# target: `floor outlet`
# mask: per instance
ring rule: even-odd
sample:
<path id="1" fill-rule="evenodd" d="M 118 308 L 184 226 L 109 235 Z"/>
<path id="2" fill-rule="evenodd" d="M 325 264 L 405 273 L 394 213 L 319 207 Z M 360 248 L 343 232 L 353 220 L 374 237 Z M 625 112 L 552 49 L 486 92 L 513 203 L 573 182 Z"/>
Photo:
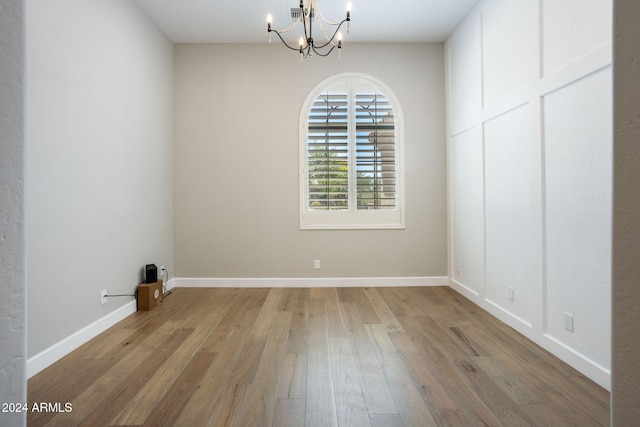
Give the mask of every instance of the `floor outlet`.
<path id="1" fill-rule="evenodd" d="M 107 292 L 108 291 L 104 290 L 100 292 L 101 302 L 101 304 L 106 304 L 107 302 Z"/>

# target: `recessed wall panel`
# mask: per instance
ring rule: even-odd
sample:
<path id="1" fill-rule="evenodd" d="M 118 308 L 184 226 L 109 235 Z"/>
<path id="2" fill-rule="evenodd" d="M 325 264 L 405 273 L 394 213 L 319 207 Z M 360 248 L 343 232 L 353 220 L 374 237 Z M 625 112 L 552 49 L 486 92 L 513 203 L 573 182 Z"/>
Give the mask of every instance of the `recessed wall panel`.
<path id="1" fill-rule="evenodd" d="M 452 256 L 450 276 L 457 282 L 477 293 L 482 293 L 484 284 L 484 223 L 483 190 L 483 155 L 481 127 L 477 126 L 452 138 L 450 144 L 450 164 L 451 208 Z"/>
<path id="2" fill-rule="evenodd" d="M 542 0 L 542 52 L 543 72 L 545 76 L 559 70 L 590 53 L 598 48 L 611 42 L 612 20 L 612 0 Z"/>
<path id="3" fill-rule="evenodd" d="M 609 363 L 611 248 L 612 177 L 611 70 L 607 68 L 550 94 L 544 98 L 544 117 L 546 197 L 547 333 L 606 367 Z M 566 311 L 574 317 L 574 332 L 566 331 L 563 326 L 563 315 Z"/>
<path id="4" fill-rule="evenodd" d="M 505 97 L 528 86 L 531 80 L 535 56 L 537 49 L 535 34 L 537 10 L 533 1 L 496 0 L 492 2 L 486 2 L 482 14 L 482 50 L 484 93 L 484 108 L 497 104 Z"/>
<path id="5" fill-rule="evenodd" d="M 540 290 L 542 278 L 541 215 L 541 181 L 540 168 L 541 154 L 539 142 L 533 137 L 530 107 L 526 105 L 501 115 L 485 124 L 486 227 L 486 298 L 527 323 L 532 323 L 532 301 Z M 509 296 L 509 288 L 513 288 L 513 301 Z"/>
<path id="6" fill-rule="evenodd" d="M 450 98 L 449 96 L 450 124 L 452 132 L 454 134 L 469 128 L 473 124 L 478 112 L 481 108 L 481 80 L 480 21 L 479 16 L 474 15 L 461 25 L 447 42 L 446 48 L 448 63 L 448 74 L 447 79 L 449 86 Z"/>

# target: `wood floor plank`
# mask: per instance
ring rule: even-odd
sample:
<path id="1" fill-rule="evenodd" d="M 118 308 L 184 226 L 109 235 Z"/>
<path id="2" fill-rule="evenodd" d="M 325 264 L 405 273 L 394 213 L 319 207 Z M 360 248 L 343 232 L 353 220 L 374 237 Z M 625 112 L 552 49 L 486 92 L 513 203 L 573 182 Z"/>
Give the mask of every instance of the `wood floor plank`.
<path id="1" fill-rule="evenodd" d="M 414 378 L 424 400 L 436 410 L 447 422 L 463 425 L 483 424 L 490 425 L 500 424 L 499 420 L 486 404 L 480 395 L 476 392 L 468 378 L 466 370 L 469 366 L 468 357 L 462 353 L 446 353 L 440 346 L 434 345 L 433 341 L 427 339 L 416 330 L 417 324 L 411 324 L 407 320 L 406 325 L 408 334 L 392 333 L 392 339 L 401 352 L 412 372 Z M 447 384 L 447 387 L 439 387 L 438 384 Z"/>
<path id="2" fill-rule="evenodd" d="M 282 427 L 299 427 L 305 425 L 305 407 L 306 403 L 304 399 L 278 399 L 276 407 L 276 411 L 274 419 L 273 426 Z"/>
<path id="3" fill-rule="evenodd" d="M 259 366 L 254 383 L 249 385 L 243 403 L 238 426 L 270 426 L 274 419 L 278 392 L 279 380 L 283 367 L 286 340 L 291 321 L 291 312 L 278 311 L 272 325 Z"/>
<path id="4" fill-rule="evenodd" d="M 184 329 L 178 329 L 162 343 L 162 345 L 138 366 L 134 373 L 121 381 L 110 393 L 103 397 L 103 404 L 98 407 L 93 409 L 80 423 L 82 425 L 89 425 L 112 424 L 114 417 L 135 394 L 139 390 L 140 386 L 145 384 L 162 366 L 167 359 L 176 351 L 192 332 L 192 330 Z"/>
<path id="5" fill-rule="evenodd" d="M 209 368 L 203 375 L 197 388 L 178 419 L 176 425 L 194 426 L 199 425 L 204 425 L 212 416 L 217 415 L 224 421 L 239 397 L 243 394 L 244 388 L 234 385 L 228 386 L 228 379 L 232 369 L 242 356 L 242 351 L 250 329 L 258 315 L 262 303 L 266 298 L 266 293 L 259 290 L 254 294 L 242 290 L 232 301 L 233 307 L 229 309 L 227 317 L 220 322 L 202 345 L 202 350 L 218 354 Z"/>
<path id="6" fill-rule="evenodd" d="M 70 402 L 74 405 L 78 405 L 79 397 L 83 391 L 98 383 L 106 373 L 116 365 L 116 360 L 85 359 L 81 357 L 82 351 L 78 349 L 55 364 L 55 369 L 46 369 L 29 380 L 28 396 L 29 404 L 40 402 Z M 28 411 L 27 417 L 28 426 L 43 426 L 59 415 L 53 412 L 40 412 Z M 78 413 L 92 406 L 87 405 L 75 406 Z"/>
<path id="7" fill-rule="evenodd" d="M 287 343 L 286 353 L 301 354 L 305 354 L 308 350 L 308 329 L 309 307 L 310 293 L 309 289 L 298 289 L 295 293 L 295 300 L 292 305 L 287 311 L 292 311 L 292 320 Z"/>
<path id="8" fill-rule="evenodd" d="M 320 426 L 324 425 L 419 426 L 515 426 L 522 425 L 583 426 L 606 426 L 609 422 L 609 393 L 450 288 L 442 287 L 381 288 L 263 288 L 177 289 L 152 311 L 135 313 L 29 380 L 27 402 L 72 402 L 72 413 L 28 413 L 28 426 L 80 425 L 209 426 Z"/>
<path id="9" fill-rule="evenodd" d="M 308 362 L 306 404 L 306 426 L 337 426 L 337 411 L 335 401 L 335 393 L 329 353 L 328 330 L 328 323 L 325 298 L 311 298 L 310 302 L 309 315 L 309 349 L 307 357 Z"/>
<path id="10" fill-rule="evenodd" d="M 359 315 L 363 323 L 368 324 L 373 324 L 382 323 L 378 316 L 369 299 L 364 295 L 366 288 L 356 288 L 354 295 L 355 303 L 358 309 Z"/>
<path id="11" fill-rule="evenodd" d="M 203 313 L 199 316 L 200 322 L 189 337 L 185 341 L 164 364 L 162 369 L 148 381 L 128 403 L 115 421 L 118 425 L 140 425 L 158 405 L 170 387 L 185 367 L 185 360 L 191 360 L 198 352 L 204 340 L 211 334 L 212 330 L 226 312 L 226 307 L 217 307 L 207 313 Z"/>
<path id="12" fill-rule="evenodd" d="M 328 338 L 344 338 L 346 335 L 345 327 L 339 307 L 339 300 L 337 290 L 336 288 L 316 288 L 312 290 L 315 298 L 320 298 L 325 300 L 325 304 Z"/>
<path id="13" fill-rule="evenodd" d="M 337 417 L 338 425 L 343 426 L 370 426 L 360 374 L 356 364 L 350 340 L 345 338 L 330 338 L 330 353 L 335 394 Z"/>
<path id="14" fill-rule="evenodd" d="M 231 384 L 250 384 L 254 382 L 260 361 L 262 358 L 266 342 L 266 338 L 258 338 L 250 334 L 245 341 L 245 344 L 241 352 L 242 356 L 234 365 L 227 382 Z"/>
<path id="15" fill-rule="evenodd" d="M 383 354 L 385 362 L 384 368 L 384 372 L 400 416 L 404 424 L 410 426 L 434 426 L 439 425 L 436 420 L 431 411 L 427 406 L 415 386 L 412 378 L 406 366 L 397 352 L 384 351 Z"/>
<path id="16" fill-rule="evenodd" d="M 302 399 L 306 398 L 307 370 L 307 358 L 306 354 L 294 354 L 288 353 L 284 355 L 284 365 L 281 372 L 278 389 L 278 399 Z"/>
<path id="17" fill-rule="evenodd" d="M 350 337 L 354 347 L 354 355 L 361 378 L 364 396 L 368 414 L 397 414 L 398 412 L 386 380 L 380 361 L 376 356 L 376 351 L 371 335 L 367 332 L 366 327 L 361 318 L 359 309 L 354 302 L 343 304 L 345 311 L 345 317 L 349 319 L 351 332 Z"/>
<path id="18" fill-rule="evenodd" d="M 399 414 L 371 414 L 370 417 L 371 427 L 401 427 L 405 426 Z"/>
<path id="19" fill-rule="evenodd" d="M 392 312 L 380 294 L 378 289 L 372 288 L 365 288 L 364 293 L 380 322 L 389 331 L 401 330 L 402 326 Z"/>
<path id="20" fill-rule="evenodd" d="M 185 368 L 176 379 L 174 383 L 169 387 L 163 397 L 141 422 L 129 423 L 129 425 L 137 425 L 142 424 L 152 426 L 175 426 L 177 420 L 187 404 L 196 388 L 198 387 L 199 380 L 211 365 L 217 354 L 202 351 L 198 351 L 190 360 Z M 119 425 L 125 425 L 124 422 Z"/>
<path id="21" fill-rule="evenodd" d="M 47 368 L 47 371 L 55 371 L 60 364 L 66 365 L 70 359 L 75 364 L 75 368 L 65 372 L 64 379 L 52 384 L 45 383 L 45 389 L 51 390 L 46 394 L 40 394 L 40 386 L 46 377 L 36 377 L 30 380 L 31 390 L 35 388 L 35 392 L 29 391 L 29 400 L 38 402 L 58 401 L 60 394 L 65 395 L 66 391 L 62 393 L 54 390 L 73 390 L 75 395 L 73 399 L 67 401 L 72 403 L 74 411 L 60 414 L 52 413 L 39 413 L 29 412 L 28 417 L 28 425 L 43 425 L 54 418 L 56 423 L 71 425 L 78 425 L 84 416 L 90 411 L 96 408 L 96 403 L 103 401 L 104 397 L 135 371 L 149 356 L 161 346 L 164 341 L 174 333 L 175 328 L 166 321 L 155 332 L 140 340 L 140 344 L 129 347 L 128 353 L 114 363 L 110 363 L 110 368 L 94 381 L 88 384 L 83 379 L 86 371 L 87 361 L 82 361 L 82 357 L 68 357 L 77 355 L 70 355 L 54 365 L 56 369 Z M 35 400 L 31 400 L 34 394 L 39 397 Z"/>

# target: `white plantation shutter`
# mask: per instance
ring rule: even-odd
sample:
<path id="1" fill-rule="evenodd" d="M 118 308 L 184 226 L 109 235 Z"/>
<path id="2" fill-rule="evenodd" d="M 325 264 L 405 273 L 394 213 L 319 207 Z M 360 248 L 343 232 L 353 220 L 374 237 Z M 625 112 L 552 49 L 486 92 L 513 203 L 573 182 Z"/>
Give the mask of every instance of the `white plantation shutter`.
<path id="1" fill-rule="evenodd" d="M 375 92 L 369 94 L 355 93 L 356 158 L 357 194 L 357 209 L 392 209 L 396 207 L 396 160 L 394 112 L 389 102 L 384 95 Z"/>
<path id="2" fill-rule="evenodd" d="M 348 174 L 349 158 L 347 93 L 331 93 L 327 91 L 316 99 L 309 114 L 308 123 L 307 149 L 308 159 L 308 205 L 310 209 L 320 209 L 329 210 L 348 209 Z"/>
<path id="3" fill-rule="evenodd" d="M 302 228 L 404 228 L 402 179 L 401 118 L 397 104 L 388 90 L 369 76 L 349 74 L 337 76 L 320 85 L 309 95 L 301 113 L 300 157 L 301 161 L 301 199 L 300 224 Z"/>

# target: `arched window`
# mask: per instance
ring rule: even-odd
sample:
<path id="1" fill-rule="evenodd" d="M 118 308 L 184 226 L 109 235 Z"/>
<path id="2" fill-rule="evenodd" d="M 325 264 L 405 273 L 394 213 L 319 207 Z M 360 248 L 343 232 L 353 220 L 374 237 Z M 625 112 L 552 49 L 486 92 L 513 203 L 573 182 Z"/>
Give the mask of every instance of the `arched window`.
<path id="1" fill-rule="evenodd" d="M 300 120 L 300 228 L 305 229 L 334 228 L 404 228 L 404 220 L 402 138 L 402 115 L 398 104 L 390 90 L 377 80 L 367 75 L 350 73 L 337 75 L 323 82 L 312 91 L 303 105 Z"/>

